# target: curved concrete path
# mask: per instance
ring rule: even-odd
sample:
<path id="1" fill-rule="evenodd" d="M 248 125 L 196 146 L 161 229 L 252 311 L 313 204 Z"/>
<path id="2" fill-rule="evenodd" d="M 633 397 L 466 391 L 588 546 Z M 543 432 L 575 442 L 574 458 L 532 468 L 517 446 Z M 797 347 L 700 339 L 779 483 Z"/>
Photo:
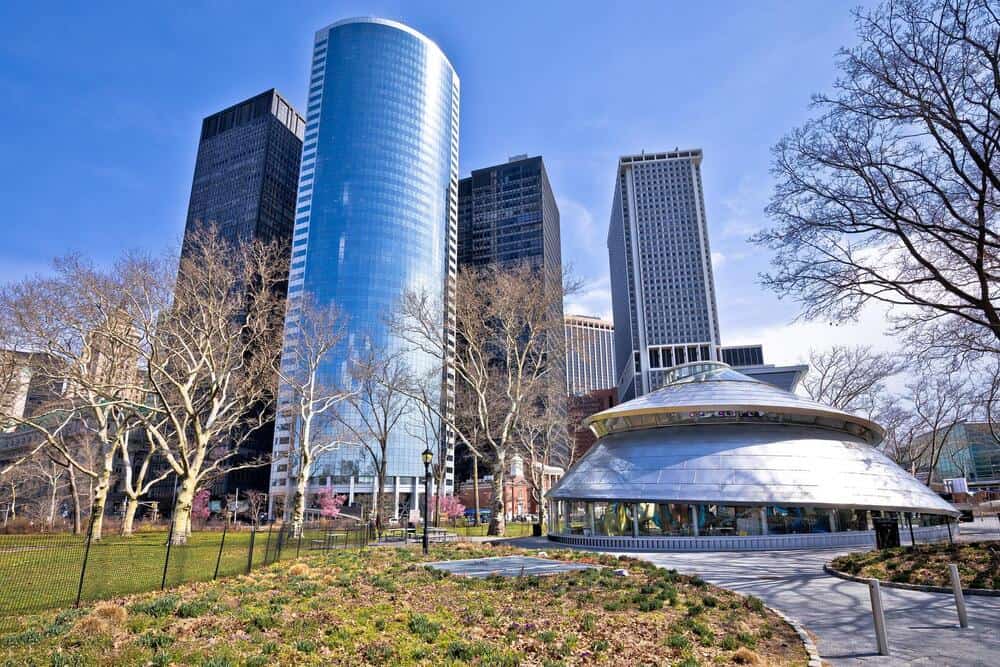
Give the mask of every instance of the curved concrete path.
<path id="1" fill-rule="evenodd" d="M 877 655 L 868 586 L 827 575 L 822 566 L 847 549 L 815 551 L 691 553 L 666 553 L 634 552 L 627 554 L 688 574 L 697 574 L 715 585 L 755 596 L 803 624 L 813 635 L 824 663 L 832 665 L 904 665 L 997 667 L 1000 663 L 1000 597 L 965 596 L 971 628 L 959 628 L 953 597 L 946 594 L 917 592 L 882 587 L 891 655 L 887 657 Z M 963 539 L 997 539 L 997 529 L 995 524 L 963 527 Z M 511 542 L 529 548 L 546 549 L 565 548 L 541 538 L 525 538 Z"/>

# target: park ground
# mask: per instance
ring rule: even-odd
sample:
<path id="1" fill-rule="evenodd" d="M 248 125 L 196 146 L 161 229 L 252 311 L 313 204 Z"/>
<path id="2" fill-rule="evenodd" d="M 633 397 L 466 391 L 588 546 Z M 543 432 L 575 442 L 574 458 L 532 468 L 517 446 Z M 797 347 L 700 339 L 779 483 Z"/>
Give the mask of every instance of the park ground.
<path id="1" fill-rule="evenodd" d="M 949 594 L 882 588 L 891 656 L 877 655 L 868 585 L 838 578 L 823 572 L 823 566 L 838 557 L 847 554 L 847 550 L 802 550 L 780 552 L 697 553 L 633 553 L 629 554 L 660 566 L 699 576 L 715 585 L 762 599 L 767 605 L 802 623 L 814 638 L 824 665 L 839 666 L 879 666 L 914 665 L 940 667 L 995 667 L 1000 664 L 1000 597 L 965 596 L 971 628 L 960 629 L 953 597 Z M 1000 524 L 995 517 L 961 525 L 960 544 L 997 539 L 1000 535 Z M 544 542 L 529 538 L 513 542 L 524 546 L 536 546 Z"/>
<path id="2" fill-rule="evenodd" d="M 461 544 L 435 546 L 427 558 L 414 548 L 376 548 L 332 551 L 283 562 L 228 579 L 184 585 L 168 591 L 116 598 L 80 608 L 22 617 L 20 630 L 1 638 L 3 665 L 175 664 L 196 665 L 464 665 L 676 664 L 681 665 L 741 664 L 804 665 L 807 656 L 794 630 L 756 599 L 715 588 L 700 579 L 632 559 L 584 552 L 548 552 L 548 556 L 600 566 L 543 577 L 528 576 L 471 578 L 451 575 L 425 566 L 427 561 L 531 553 L 505 545 Z M 614 573 L 626 567 L 629 577 Z"/>

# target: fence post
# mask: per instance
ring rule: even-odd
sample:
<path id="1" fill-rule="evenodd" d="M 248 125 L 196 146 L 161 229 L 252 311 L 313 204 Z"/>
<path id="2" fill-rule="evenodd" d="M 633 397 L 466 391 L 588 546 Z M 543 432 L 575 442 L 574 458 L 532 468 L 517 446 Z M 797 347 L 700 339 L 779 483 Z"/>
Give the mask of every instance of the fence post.
<path id="1" fill-rule="evenodd" d="M 272 522 L 268 527 L 267 539 L 265 545 L 265 551 L 263 563 L 264 565 L 268 565 L 268 556 L 270 547 L 271 537 L 271 532 L 273 524 Z"/>
<path id="2" fill-rule="evenodd" d="M 256 532 L 255 528 L 251 526 L 250 530 L 251 530 L 248 555 L 247 566 L 246 571 L 248 575 L 252 569 L 253 558 L 254 550 L 255 534 Z"/>
<path id="3" fill-rule="evenodd" d="M 879 581 L 872 578 L 869 582 L 870 595 L 874 624 L 876 634 L 878 654 L 886 656 L 890 655 L 886 626 Z"/>
<path id="4" fill-rule="evenodd" d="M 214 573 L 213 576 L 213 580 L 217 579 L 220 567 L 221 559 L 223 553 L 229 521 L 227 516 L 224 522 L 224 527 L 221 539 L 220 546 Z"/>
<path id="5" fill-rule="evenodd" d="M 956 564 L 952 563 L 948 565 L 958 615 L 959 617 L 960 627 L 965 628 L 969 627 L 966 607 L 958 569 Z"/>
<path id="6" fill-rule="evenodd" d="M 952 546 L 954 544 L 951 527 L 951 517 L 946 517 L 946 523 L 948 531 L 949 542 Z"/>
<path id="7" fill-rule="evenodd" d="M 169 562 L 172 544 L 172 538 L 174 531 L 174 514 L 171 515 L 170 526 L 168 532 L 168 537 L 166 549 L 165 559 L 161 581 L 161 591 L 164 590 L 166 581 Z M 176 512 L 176 503 L 173 511 Z"/>
<path id="8" fill-rule="evenodd" d="M 79 607 L 81 601 L 83 584 L 84 584 L 85 575 L 89 558 L 89 554 L 92 537 L 92 530 L 95 517 L 92 512 L 86 538 L 84 557 L 82 564 L 76 599 L 74 605 L 75 607 Z"/>

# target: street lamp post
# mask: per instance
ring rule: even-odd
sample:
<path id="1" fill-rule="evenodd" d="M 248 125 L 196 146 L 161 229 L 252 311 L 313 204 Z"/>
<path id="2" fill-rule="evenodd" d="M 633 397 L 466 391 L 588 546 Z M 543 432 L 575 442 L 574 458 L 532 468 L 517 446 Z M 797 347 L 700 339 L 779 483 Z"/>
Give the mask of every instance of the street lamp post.
<path id="1" fill-rule="evenodd" d="M 423 504 L 423 538 L 422 547 L 424 555 L 429 553 L 429 534 L 428 530 L 430 485 L 430 468 L 433 458 L 433 453 L 428 445 L 421 455 L 425 468 L 425 484 Z"/>

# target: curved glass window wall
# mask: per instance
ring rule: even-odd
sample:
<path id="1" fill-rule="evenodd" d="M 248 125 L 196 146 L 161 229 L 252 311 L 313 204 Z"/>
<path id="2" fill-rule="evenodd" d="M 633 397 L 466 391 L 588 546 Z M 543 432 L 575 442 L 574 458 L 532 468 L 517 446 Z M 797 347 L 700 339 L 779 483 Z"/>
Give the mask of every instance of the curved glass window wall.
<path id="1" fill-rule="evenodd" d="M 736 506 L 732 505 L 611 501 L 607 502 L 549 501 L 549 531 L 555 534 L 620 537 L 693 537 L 706 536 L 721 537 L 805 534 L 872 530 L 872 518 L 884 515 L 905 519 L 901 513 L 850 509 L 782 506 Z M 914 527 L 940 525 L 948 521 L 944 515 L 916 514 L 912 518 Z"/>

